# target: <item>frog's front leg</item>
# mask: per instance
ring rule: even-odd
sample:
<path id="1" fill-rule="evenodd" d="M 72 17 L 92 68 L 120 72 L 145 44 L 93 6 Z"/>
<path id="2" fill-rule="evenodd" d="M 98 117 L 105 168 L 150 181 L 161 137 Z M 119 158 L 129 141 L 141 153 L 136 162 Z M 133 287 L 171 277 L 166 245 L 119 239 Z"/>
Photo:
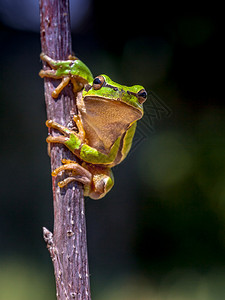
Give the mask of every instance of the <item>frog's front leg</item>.
<path id="1" fill-rule="evenodd" d="M 113 175 L 112 174 L 111 169 L 106 166 L 97 165 L 93 164 L 96 159 L 97 164 L 101 164 L 100 158 L 105 163 L 112 160 L 112 155 L 107 156 L 100 153 L 93 148 L 89 147 L 86 151 L 90 156 L 90 164 L 83 162 L 83 165 L 81 166 L 77 163 L 73 161 L 67 160 L 63 160 L 63 165 L 54 170 L 52 173 L 53 176 L 57 176 L 61 172 L 69 171 L 71 175 L 62 181 L 60 181 L 58 185 L 62 188 L 72 181 L 78 181 L 84 184 L 85 196 L 89 196 L 94 199 L 98 199 L 103 197 L 112 187 L 114 183 Z M 51 120 L 47 120 L 46 124 L 49 128 L 53 128 L 58 130 L 64 135 L 56 136 L 48 136 L 46 141 L 49 143 L 62 143 L 76 155 L 76 149 L 81 149 L 85 144 L 88 148 L 87 144 L 83 143 L 85 139 L 85 133 L 81 122 L 78 116 L 74 116 L 74 121 L 76 122 L 79 132 L 77 133 L 61 125 L 56 122 Z M 80 155 L 77 156 L 81 157 Z"/>
<path id="2" fill-rule="evenodd" d="M 55 138 L 64 137 L 69 137 L 70 134 L 77 134 L 72 130 L 71 130 L 64 126 L 52 120 L 48 120 L 46 121 L 46 125 L 48 128 L 52 128 L 56 129 L 62 133 L 63 133 L 63 136 L 58 136 Z M 54 138 L 53 136 L 49 135 L 47 139 L 50 138 Z"/>
<path id="3" fill-rule="evenodd" d="M 73 121 L 74 120 L 77 126 L 78 130 L 78 133 L 73 130 L 71 130 L 64 126 L 52 120 L 48 120 L 46 121 L 46 125 L 47 127 L 56 129 L 60 131 L 63 135 L 53 137 L 52 135 L 49 135 L 46 140 L 49 143 L 60 143 L 64 144 L 73 152 L 72 150 L 77 149 L 78 149 L 81 144 L 85 141 L 85 132 L 83 128 L 82 124 L 78 115 L 74 115 Z M 73 147 L 72 148 L 72 149 L 69 148 Z"/>
<path id="4" fill-rule="evenodd" d="M 63 144 L 74 154 L 86 162 L 95 165 L 103 165 L 114 166 L 114 163 L 119 150 L 120 145 L 121 137 L 118 138 L 112 146 L 108 154 L 105 154 L 92 147 L 88 145 L 88 141 L 85 138 L 85 132 L 82 123 L 77 115 L 73 117 L 76 123 L 79 131 L 78 133 L 63 126 L 52 120 L 47 120 L 46 125 L 47 127 L 56 129 L 60 131 L 64 135 L 57 136 L 53 136 L 49 135 L 46 140 L 49 143 L 59 143 Z"/>

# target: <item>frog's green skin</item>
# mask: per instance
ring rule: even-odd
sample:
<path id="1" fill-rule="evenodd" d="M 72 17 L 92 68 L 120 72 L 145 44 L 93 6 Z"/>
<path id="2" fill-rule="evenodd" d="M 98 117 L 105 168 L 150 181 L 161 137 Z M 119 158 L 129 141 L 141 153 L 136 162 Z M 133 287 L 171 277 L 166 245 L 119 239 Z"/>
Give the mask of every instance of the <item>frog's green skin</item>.
<path id="1" fill-rule="evenodd" d="M 53 97 L 57 97 L 64 87 L 71 81 L 75 92 L 82 90 L 77 96 L 77 101 L 78 115 L 73 116 L 78 129 L 78 132 L 69 129 L 51 120 L 46 121 L 46 126 L 59 130 L 63 135 L 54 137 L 49 135 L 47 139 L 47 143 L 62 143 L 74 154 L 82 160 L 81 166 L 74 161 L 63 160 L 63 165 L 53 171 L 52 175 L 55 176 L 62 171 L 69 171 L 71 175 L 59 183 L 59 187 L 63 187 L 73 180 L 81 181 L 84 185 L 85 195 L 89 196 L 94 199 L 102 198 L 112 187 L 114 183 L 111 168 L 121 162 L 127 155 L 131 147 L 132 142 L 136 127 L 136 123 L 143 115 L 143 102 L 146 100 L 147 94 L 143 87 L 139 85 L 129 87 L 115 83 L 106 75 L 97 76 L 94 80 L 90 71 L 84 63 L 77 59 L 70 59 L 66 61 L 60 61 L 54 60 L 44 54 L 41 54 L 41 59 L 47 62 L 53 68 L 50 70 L 40 70 L 40 77 L 62 78 L 62 82 L 53 92 Z"/>

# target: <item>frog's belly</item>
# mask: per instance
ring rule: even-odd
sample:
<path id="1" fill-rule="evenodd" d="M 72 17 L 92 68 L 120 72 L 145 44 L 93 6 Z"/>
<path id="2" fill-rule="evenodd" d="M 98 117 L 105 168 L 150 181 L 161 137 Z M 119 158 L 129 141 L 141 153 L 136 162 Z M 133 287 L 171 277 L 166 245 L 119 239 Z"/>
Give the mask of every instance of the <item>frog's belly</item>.
<path id="1" fill-rule="evenodd" d="M 141 113 L 137 110 L 130 106 L 122 102 L 118 101 L 107 100 L 100 98 L 100 99 L 92 97 L 86 97 L 84 100 L 84 108 L 80 112 L 84 129 L 86 133 L 86 137 L 88 141 L 88 145 L 107 155 L 110 151 L 116 140 L 120 137 L 122 138 L 123 134 L 127 131 L 131 124 L 137 120 L 141 117 Z"/>

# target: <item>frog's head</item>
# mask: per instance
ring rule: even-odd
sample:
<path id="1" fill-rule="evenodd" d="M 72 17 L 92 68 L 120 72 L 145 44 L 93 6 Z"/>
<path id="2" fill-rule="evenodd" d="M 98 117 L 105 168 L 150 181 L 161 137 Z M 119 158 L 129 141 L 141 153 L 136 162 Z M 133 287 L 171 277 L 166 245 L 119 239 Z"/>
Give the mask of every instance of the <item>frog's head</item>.
<path id="1" fill-rule="evenodd" d="M 129 115 L 132 110 L 136 116 L 136 120 L 140 119 L 143 115 L 143 104 L 147 98 L 147 93 L 143 87 L 139 85 L 136 85 L 129 87 L 113 82 L 107 75 L 99 75 L 93 79 L 92 83 L 87 84 L 83 92 L 83 98 L 88 102 L 93 100 L 108 101 L 108 106 L 112 102 L 114 107 L 116 103 L 123 106 L 123 107 L 127 106 L 127 112 Z"/>

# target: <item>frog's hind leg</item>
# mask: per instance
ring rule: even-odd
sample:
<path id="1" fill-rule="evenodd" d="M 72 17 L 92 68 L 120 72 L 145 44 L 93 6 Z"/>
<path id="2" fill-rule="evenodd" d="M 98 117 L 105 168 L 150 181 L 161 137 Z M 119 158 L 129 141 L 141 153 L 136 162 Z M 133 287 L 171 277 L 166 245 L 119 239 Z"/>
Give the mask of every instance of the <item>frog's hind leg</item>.
<path id="1" fill-rule="evenodd" d="M 105 196 L 105 195 L 112 187 L 114 183 L 113 174 L 109 168 L 92 166 L 83 163 L 82 166 L 76 162 L 71 160 L 63 159 L 62 162 L 63 164 L 52 172 L 52 176 L 56 176 L 62 172 L 69 172 L 69 176 L 62 181 L 58 182 L 58 187 L 62 188 L 66 186 L 73 181 L 81 182 L 84 186 L 84 195 L 89 197 L 93 199 L 99 199 Z"/>
<path id="2" fill-rule="evenodd" d="M 66 87 L 70 81 L 70 77 L 68 76 L 64 76 L 66 77 L 63 77 L 61 82 L 55 89 L 52 93 L 52 96 L 53 98 L 57 98 L 62 90 L 65 88 L 63 87 Z"/>
<path id="3" fill-rule="evenodd" d="M 43 61 L 47 62 L 52 69 L 50 70 L 42 70 L 39 72 L 39 76 L 42 78 L 47 77 L 57 79 L 62 79 L 62 80 L 52 93 L 52 97 L 55 98 L 57 98 L 62 90 L 68 85 L 71 79 L 71 76 L 67 75 L 69 76 L 58 74 L 57 73 L 57 69 L 59 69 L 66 61 L 55 60 L 43 53 L 42 54 L 41 52 L 40 57 Z M 71 63 L 73 62 L 71 59 Z"/>
<path id="4" fill-rule="evenodd" d="M 92 182 L 91 188 L 89 192 L 88 196 L 93 199 L 99 199 L 105 196 L 110 190 L 113 187 L 114 183 L 114 177 L 112 172 L 111 169 L 105 166 L 90 165 L 85 163 L 81 164 L 91 173 L 93 177 Z"/>
<path id="5" fill-rule="evenodd" d="M 57 66 L 58 60 L 55 60 L 50 57 L 44 53 L 42 52 L 40 55 L 41 60 L 42 60 L 48 63 L 53 69 L 57 69 Z"/>
<path id="6" fill-rule="evenodd" d="M 39 75 L 41 78 L 47 77 L 57 79 L 61 79 L 61 76 L 60 78 L 57 74 L 56 76 L 56 71 L 54 70 L 42 70 L 44 69 L 40 70 Z"/>
<path id="7" fill-rule="evenodd" d="M 114 178 L 111 169 L 106 168 L 105 172 L 104 172 L 101 174 L 93 174 L 93 185 L 92 183 L 93 188 L 90 190 L 89 197 L 91 197 L 93 199 L 99 199 L 103 197 L 110 191 L 114 184 Z"/>
<path id="8" fill-rule="evenodd" d="M 63 76 L 56 75 L 56 70 L 42 70 L 39 72 L 39 76 L 42 78 L 47 77 L 55 79 L 62 79 L 60 83 L 54 90 L 52 93 L 52 97 L 55 98 L 57 98 L 62 90 L 68 85 L 71 79 L 70 76 Z"/>
<path id="9" fill-rule="evenodd" d="M 75 77 L 71 76 L 71 82 L 73 85 L 73 92 L 76 93 L 80 91 L 81 91 L 84 86 L 84 83 L 81 82 L 81 78 L 77 78 L 77 80 Z"/>
<path id="10" fill-rule="evenodd" d="M 75 59 L 76 60 L 78 59 L 75 56 L 69 55 L 68 60 L 55 60 L 50 57 L 44 53 L 42 52 L 40 55 L 41 60 L 42 60 L 48 63 L 51 68 L 55 69 L 55 70 L 59 68 L 63 65 L 68 62 L 69 63 L 73 63 Z"/>

